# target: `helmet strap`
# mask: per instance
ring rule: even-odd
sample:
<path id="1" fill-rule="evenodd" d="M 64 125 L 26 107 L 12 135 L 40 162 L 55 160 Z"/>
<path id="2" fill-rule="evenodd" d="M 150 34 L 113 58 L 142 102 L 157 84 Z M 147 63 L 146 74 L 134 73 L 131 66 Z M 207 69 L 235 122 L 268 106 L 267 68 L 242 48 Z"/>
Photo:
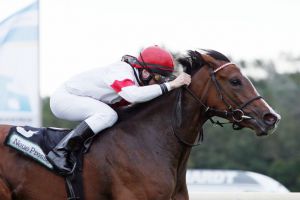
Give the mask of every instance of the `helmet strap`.
<path id="1" fill-rule="evenodd" d="M 136 57 L 128 55 L 126 55 L 122 57 L 122 61 L 126 62 L 126 63 L 130 64 L 130 65 L 133 69 L 134 70 L 134 74 L 140 86 L 150 85 L 149 84 L 152 78 L 153 79 L 156 81 L 154 78 L 155 76 L 154 72 L 152 71 L 150 67 L 148 67 L 146 62 L 145 62 L 141 53 L 140 52 L 140 57 L 142 61 L 141 63 Z M 146 70 L 149 74 L 149 76 L 145 78 L 143 74 L 143 70 Z M 137 64 L 142 68 L 136 68 L 132 65 L 134 65 Z M 138 70 L 138 75 L 137 73 Z"/>
<path id="2" fill-rule="evenodd" d="M 152 77 L 152 74 L 146 68 L 144 64 L 137 60 L 137 58 L 133 56 L 128 55 L 124 55 L 126 56 L 123 56 L 121 61 L 128 63 L 132 68 L 137 81 L 140 86 L 149 85 L 149 83 Z M 150 76 L 146 78 L 143 77 L 142 72 L 143 69 L 147 70 L 150 74 Z M 137 64 L 141 66 L 141 68 L 136 68 L 132 65 Z"/>

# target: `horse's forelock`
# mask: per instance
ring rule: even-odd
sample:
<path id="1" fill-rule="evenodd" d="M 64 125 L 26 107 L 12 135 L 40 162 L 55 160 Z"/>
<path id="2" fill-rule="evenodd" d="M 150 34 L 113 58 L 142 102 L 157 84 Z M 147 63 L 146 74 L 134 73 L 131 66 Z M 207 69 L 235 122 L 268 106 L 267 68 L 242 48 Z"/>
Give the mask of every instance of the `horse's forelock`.
<path id="1" fill-rule="evenodd" d="M 178 62 L 178 63 L 177 67 L 182 69 L 182 71 L 184 71 L 189 74 L 191 74 L 191 69 L 192 67 L 190 58 L 186 56 L 182 57 L 181 57 L 175 60 Z"/>
<path id="2" fill-rule="evenodd" d="M 184 67 L 184 71 L 189 74 L 192 75 L 197 71 L 204 65 L 205 65 L 205 62 L 202 57 L 201 54 L 206 54 L 217 60 L 221 60 L 223 61 L 230 62 L 230 60 L 223 54 L 217 51 L 209 49 L 202 49 L 200 50 L 204 52 L 200 52 L 192 50 L 187 51 L 187 55 L 180 57 L 177 60 L 178 63 Z"/>
<path id="3" fill-rule="evenodd" d="M 177 59 L 178 63 L 182 65 L 184 67 L 184 71 L 189 74 L 191 75 L 195 73 L 194 72 L 198 71 L 201 67 L 205 64 L 203 58 L 202 60 L 201 54 L 197 51 L 189 50 L 187 53 L 187 55 L 180 57 Z"/>

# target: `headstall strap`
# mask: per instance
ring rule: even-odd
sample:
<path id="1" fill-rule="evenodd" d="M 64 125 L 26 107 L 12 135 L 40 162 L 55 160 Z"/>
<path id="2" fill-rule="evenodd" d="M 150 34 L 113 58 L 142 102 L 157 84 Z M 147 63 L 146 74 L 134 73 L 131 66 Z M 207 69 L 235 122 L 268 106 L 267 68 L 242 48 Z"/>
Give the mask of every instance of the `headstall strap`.
<path id="1" fill-rule="evenodd" d="M 226 67 L 230 65 L 236 65 L 234 63 L 230 62 L 228 63 L 226 63 L 214 70 L 213 72 L 216 73 Z"/>

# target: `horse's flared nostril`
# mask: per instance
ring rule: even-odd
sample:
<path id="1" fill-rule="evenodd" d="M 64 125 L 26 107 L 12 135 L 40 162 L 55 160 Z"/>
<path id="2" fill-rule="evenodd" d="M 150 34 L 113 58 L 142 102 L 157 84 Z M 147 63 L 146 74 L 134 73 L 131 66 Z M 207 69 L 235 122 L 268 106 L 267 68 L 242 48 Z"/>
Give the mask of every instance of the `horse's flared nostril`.
<path id="1" fill-rule="evenodd" d="M 278 116 L 272 113 L 266 113 L 265 115 L 264 113 L 263 120 L 266 125 L 272 126 L 276 125 L 276 124 L 279 120 L 279 118 L 277 117 Z"/>

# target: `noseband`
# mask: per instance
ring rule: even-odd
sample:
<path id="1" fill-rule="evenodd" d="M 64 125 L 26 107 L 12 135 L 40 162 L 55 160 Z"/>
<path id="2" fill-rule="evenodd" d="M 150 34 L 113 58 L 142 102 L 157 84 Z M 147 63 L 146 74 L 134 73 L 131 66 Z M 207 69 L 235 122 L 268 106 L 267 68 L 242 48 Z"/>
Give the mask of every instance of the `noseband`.
<path id="1" fill-rule="evenodd" d="M 262 98 L 261 96 L 257 96 L 247 101 L 240 105 L 238 105 L 233 101 L 237 108 L 234 109 L 232 105 L 224 98 L 225 94 L 227 98 L 233 100 L 230 97 L 224 90 L 219 83 L 216 78 L 216 73 L 225 68 L 231 65 L 235 64 L 230 62 L 224 64 L 217 68 L 217 69 L 213 70 L 212 66 L 208 65 L 210 69 L 210 79 L 214 84 L 216 88 L 218 94 L 223 103 L 226 105 L 227 109 L 225 110 L 218 110 L 210 107 L 204 104 L 202 100 L 196 95 L 188 87 L 184 87 L 187 92 L 203 107 L 204 107 L 205 113 L 205 114 L 209 119 L 212 123 L 221 126 L 222 128 L 224 123 L 225 125 L 226 123 L 215 121 L 211 118 L 214 116 L 217 116 L 225 118 L 231 118 L 233 122 L 228 122 L 233 124 L 232 125 L 233 129 L 238 130 L 244 127 L 238 124 L 244 120 L 248 120 L 254 118 L 245 114 L 243 110 L 244 108 L 252 103 L 257 100 Z M 200 139 L 204 138 L 201 132 L 199 132 L 198 141 L 196 144 L 192 144 L 182 140 L 173 128 L 173 132 L 175 135 L 179 140 L 180 141 L 187 146 L 191 147 L 196 146 L 200 144 Z"/>

